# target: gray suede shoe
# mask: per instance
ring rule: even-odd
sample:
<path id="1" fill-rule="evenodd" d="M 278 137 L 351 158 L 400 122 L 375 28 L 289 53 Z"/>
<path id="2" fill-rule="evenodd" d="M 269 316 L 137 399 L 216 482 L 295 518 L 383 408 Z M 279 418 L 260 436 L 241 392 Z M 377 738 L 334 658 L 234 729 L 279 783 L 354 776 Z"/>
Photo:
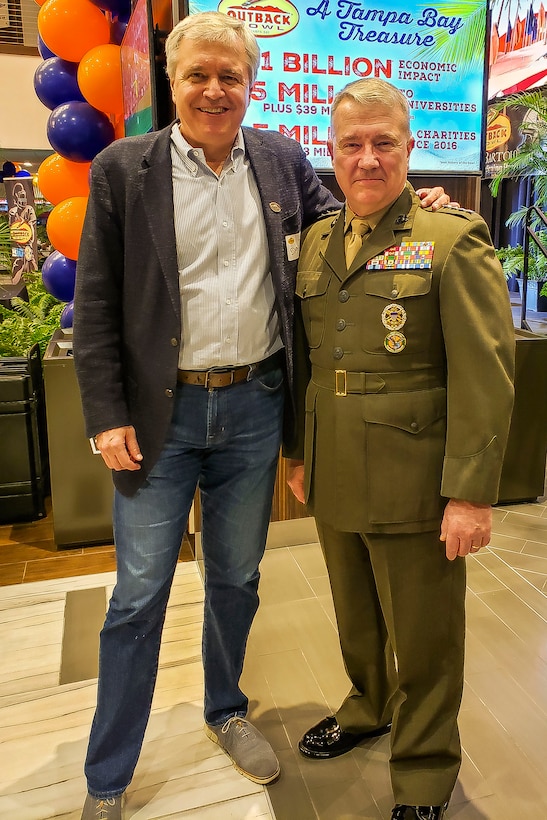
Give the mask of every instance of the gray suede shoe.
<path id="1" fill-rule="evenodd" d="M 231 759 L 235 768 L 238 772 L 252 781 L 259 784 L 268 784 L 277 778 L 280 772 L 279 762 L 271 746 L 261 733 L 248 721 L 242 718 L 235 716 L 226 721 L 222 726 L 212 726 L 205 723 L 205 731 L 208 737 L 222 748 Z"/>
<path id="2" fill-rule="evenodd" d="M 123 795 L 111 798 L 96 798 L 88 794 L 82 811 L 81 820 L 122 820 L 123 815 L 122 811 Z"/>

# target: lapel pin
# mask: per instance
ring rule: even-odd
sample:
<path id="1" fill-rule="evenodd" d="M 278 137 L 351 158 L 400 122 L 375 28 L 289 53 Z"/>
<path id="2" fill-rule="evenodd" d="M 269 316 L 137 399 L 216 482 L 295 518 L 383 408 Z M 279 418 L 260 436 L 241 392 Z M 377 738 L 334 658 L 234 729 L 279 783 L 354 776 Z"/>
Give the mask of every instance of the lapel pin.
<path id="1" fill-rule="evenodd" d="M 271 202 L 270 201 L 269 206 L 272 212 L 276 213 L 280 213 L 281 211 L 281 206 L 276 202 Z"/>

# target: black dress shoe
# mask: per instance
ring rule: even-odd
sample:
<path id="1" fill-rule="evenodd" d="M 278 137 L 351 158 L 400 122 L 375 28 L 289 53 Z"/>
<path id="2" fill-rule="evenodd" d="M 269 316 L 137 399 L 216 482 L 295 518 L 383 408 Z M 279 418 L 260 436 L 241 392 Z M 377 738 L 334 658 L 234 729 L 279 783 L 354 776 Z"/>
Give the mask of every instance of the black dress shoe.
<path id="1" fill-rule="evenodd" d="M 448 804 L 447 802 L 440 806 L 415 806 L 398 804 L 393 808 L 391 820 L 442 820 Z"/>
<path id="2" fill-rule="evenodd" d="M 339 725 L 335 716 L 328 716 L 304 734 L 298 745 L 299 751 L 307 757 L 319 759 L 328 759 L 347 753 L 363 740 L 373 738 L 388 733 L 391 728 L 391 723 L 368 732 L 352 733 L 344 731 Z"/>

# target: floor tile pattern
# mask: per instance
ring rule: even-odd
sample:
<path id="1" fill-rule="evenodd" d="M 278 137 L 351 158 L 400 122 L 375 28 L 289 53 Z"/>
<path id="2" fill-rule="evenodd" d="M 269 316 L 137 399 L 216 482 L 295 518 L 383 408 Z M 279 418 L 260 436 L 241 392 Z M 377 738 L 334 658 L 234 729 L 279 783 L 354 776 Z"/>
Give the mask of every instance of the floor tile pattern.
<path id="1" fill-rule="evenodd" d="M 279 820 L 379 820 L 390 817 L 392 799 L 387 768 L 389 737 L 380 738 L 332 761 L 309 761 L 299 756 L 295 746 L 303 731 L 338 706 L 348 687 L 339 651 L 327 574 L 317 543 L 267 550 L 262 566 L 261 607 L 252 630 L 242 684 L 251 697 L 250 716 L 271 741 L 282 763 L 282 776 L 265 790 L 238 775 L 222 752 L 205 737 L 202 727 L 202 677 L 200 647 L 203 589 L 196 562 L 178 564 L 162 645 L 160 670 L 151 721 L 135 777 L 128 794 L 127 816 L 139 820 L 219 820 L 275 817 Z M 464 754 L 461 774 L 446 820 L 536 820 L 547 816 L 547 525 L 547 501 L 540 502 L 495 508 L 492 545 L 468 561 L 468 619 L 466 685 L 460 723 Z M 96 680 L 59 684 L 67 593 L 82 589 L 103 589 L 107 599 L 115 574 L 108 572 L 62 579 L 10 585 L 0 588 L 0 742 L 3 750 L 0 771 L 0 815 L 20 820 L 77 819 L 85 787 L 81 770 L 95 698 Z"/>

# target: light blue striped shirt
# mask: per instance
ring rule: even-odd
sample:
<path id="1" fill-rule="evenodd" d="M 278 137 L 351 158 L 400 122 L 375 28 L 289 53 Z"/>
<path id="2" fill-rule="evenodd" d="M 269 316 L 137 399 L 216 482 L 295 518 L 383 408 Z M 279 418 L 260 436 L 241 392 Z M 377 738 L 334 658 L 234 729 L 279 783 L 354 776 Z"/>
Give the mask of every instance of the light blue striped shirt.
<path id="1" fill-rule="evenodd" d="M 253 363 L 263 359 L 282 347 L 273 285 L 270 273 L 268 243 L 258 188 L 245 153 L 243 135 L 241 129 L 219 177 L 207 166 L 203 150 L 189 145 L 175 123 L 172 131 L 171 150 L 173 177 L 174 220 L 176 237 L 182 322 L 182 340 L 178 368 L 192 370 Z"/>

